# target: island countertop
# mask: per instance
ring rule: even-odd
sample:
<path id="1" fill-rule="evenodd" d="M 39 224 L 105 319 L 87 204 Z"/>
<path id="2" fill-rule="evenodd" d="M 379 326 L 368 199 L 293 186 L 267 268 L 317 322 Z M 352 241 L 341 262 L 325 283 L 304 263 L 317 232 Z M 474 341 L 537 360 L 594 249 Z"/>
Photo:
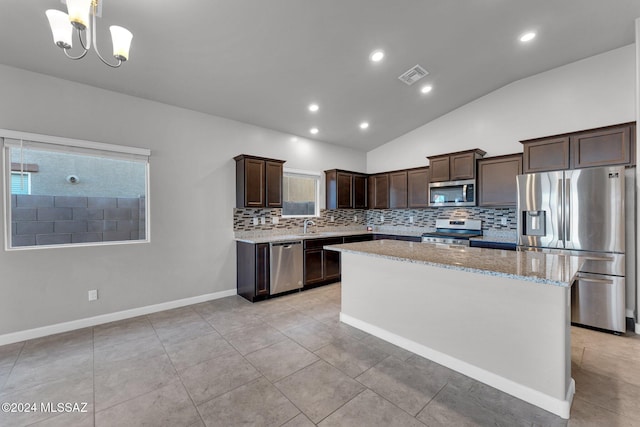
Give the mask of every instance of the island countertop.
<path id="1" fill-rule="evenodd" d="M 559 254 L 529 251 L 512 251 L 450 245 L 446 245 L 388 240 L 374 241 L 325 246 L 324 249 L 348 253 L 360 254 L 408 262 L 425 264 L 444 268 L 512 278 L 545 284 L 566 287 L 570 287 L 577 272 L 583 260 L 579 257 Z"/>

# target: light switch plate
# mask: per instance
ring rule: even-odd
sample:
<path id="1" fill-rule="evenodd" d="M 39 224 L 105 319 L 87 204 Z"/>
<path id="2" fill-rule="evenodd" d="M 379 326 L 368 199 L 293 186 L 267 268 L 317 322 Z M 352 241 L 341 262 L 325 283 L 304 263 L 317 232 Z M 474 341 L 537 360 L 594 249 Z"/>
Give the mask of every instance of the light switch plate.
<path id="1" fill-rule="evenodd" d="M 415 217 L 411 216 L 409 218 L 409 223 L 413 224 L 414 222 L 414 218 Z"/>
<path id="2" fill-rule="evenodd" d="M 358 216 L 356 215 L 353 216 L 353 221 L 356 222 L 358 221 Z"/>
<path id="3" fill-rule="evenodd" d="M 275 225 L 279 223 L 279 218 L 277 217 L 272 217 L 271 220 L 272 224 L 274 224 Z"/>
<path id="4" fill-rule="evenodd" d="M 266 219 L 264 216 L 260 218 L 260 223 L 261 225 L 265 225 L 266 223 Z"/>
<path id="5" fill-rule="evenodd" d="M 253 225 L 258 225 L 259 221 L 257 217 L 254 217 L 252 221 L 253 223 Z"/>
<path id="6" fill-rule="evenodd" d="M 502 217 L 501 220 L 501 225 L 507 225 L 507 219 L 506 217 Z"/>

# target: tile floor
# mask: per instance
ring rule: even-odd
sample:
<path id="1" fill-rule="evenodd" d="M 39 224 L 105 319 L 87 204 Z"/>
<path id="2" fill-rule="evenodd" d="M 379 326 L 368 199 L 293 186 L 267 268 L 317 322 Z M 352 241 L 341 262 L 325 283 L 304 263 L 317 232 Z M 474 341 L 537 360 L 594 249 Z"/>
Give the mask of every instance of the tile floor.
<path id="1" fill-rule="evenodd" d="M 0 402 L 86 403 L 86 413 L 33 412 L 29 413 L 0 413 L 0 426 L 239 426 L 490 426 L 640 426 L 640 337 L 619 337 L 577 328 L 572 330 L 572 361 L 577 390 L 569 422 L 480 383 L 339 322 L 340 284 L 336 284 L 252 305 L 237 296 L 62 334 L 0 347 Z"/>

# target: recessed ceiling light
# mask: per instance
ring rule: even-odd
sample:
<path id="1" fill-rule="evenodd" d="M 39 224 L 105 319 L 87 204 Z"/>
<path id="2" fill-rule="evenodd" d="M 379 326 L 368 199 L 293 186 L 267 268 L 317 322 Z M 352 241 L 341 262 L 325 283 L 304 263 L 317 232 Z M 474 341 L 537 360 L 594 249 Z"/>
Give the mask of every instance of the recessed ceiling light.
<path id="1" fill-rule="evenodd" d="M 380 62 L 384 57 L 384 53 L 383 51 L 378 49 L 379 50 L 374 50 L 370 55 L 370 60 L 373 62 Z"/>
<path id="2" fill-rule="evenodd" d="M 519 39 L 522 42 L 528 42 L 532 40 L 536 37 L 536 33 L 534 32 L 527 32 L 523 34 L 522 34 Z"/>
<path id="3" fill-rule="evenodd" d="M 360 129 L 364 130 L 368 128 L 369 127 L 369 123 L 367 122 L 363 122 L 359 124 Z"/>
<path id="4" fill-rule="evenodd" d="M 421 87 L 420 91 L 422 94 L 426 94 L 432 91 L 433 87 L 430 85 L 426 85 Z"/>
<path id="5" fill-rule="evenodd" d="M 319 132 L 319 129 L 315 127 L 310 129 L 310 133 L 315 135 L 316 134 Z"/>
<path id="6" fill-rule="evenodd" d="M 313 103 L 308 106 L 308 110 L 311 112 L 317 112 L 319 109 L 319 105 L 314 103 Z"/>

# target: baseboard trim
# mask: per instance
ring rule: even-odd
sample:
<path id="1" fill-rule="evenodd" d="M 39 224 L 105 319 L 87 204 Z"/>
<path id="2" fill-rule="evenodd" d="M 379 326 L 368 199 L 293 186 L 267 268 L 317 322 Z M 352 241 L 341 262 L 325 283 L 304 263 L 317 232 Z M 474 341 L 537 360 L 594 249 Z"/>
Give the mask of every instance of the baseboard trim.
<path id="1" fill-rule="evenodd" d="M 345 323 L 421 356 L 461 373 L 525 401 L 566 419 L 570 417 L 570 409 L 575 391 L 575 382 L 572 378 L 564 401 L 525 386 L 443 353 L 380 328 L 340 312 L 340 320 Z"/>
<path id="2" fill-rule="evenodd" d="M 635 333 L 639 335 L 640 335 L 640 323 L 636 323 L 635 326 Z"/>
<path id="3" fill-rule="evenodd" d="M 223 291 L 151 305 L 85 318 L 26 330 L 0 335 L 0 346 L 13 343 L 69 331 L 75 330 L 139 316 L 176 308 L 222 298 L 238 294 L 235 288 L 229 290 Z"/>

